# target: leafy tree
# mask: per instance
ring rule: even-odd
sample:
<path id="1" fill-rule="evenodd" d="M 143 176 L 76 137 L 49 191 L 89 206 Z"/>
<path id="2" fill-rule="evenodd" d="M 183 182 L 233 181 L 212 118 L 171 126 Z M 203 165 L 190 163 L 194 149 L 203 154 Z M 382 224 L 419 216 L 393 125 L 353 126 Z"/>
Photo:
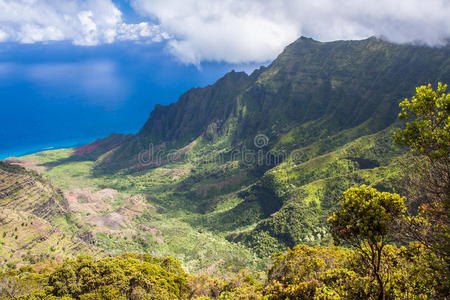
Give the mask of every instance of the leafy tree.
<path id="1" fill-rule="evenodd" d="M 327 270 L 335 270 L 343 268 L 346 261 L 351 252 L 350 251 L 336 248 L 330 249 L 318 246 L 312 247 L 304 245 L 299 245 L 282 253 L 277 253 L 272 256 L 272 266 L 268 271 L 268 282 L 265 288 L 265 294 L 272 299 L 312 299 L 320 294 L 320 290 L 324 289 L 324 285 L 322 279 Z"/>
<path id="2" fill-rule="evenodd" d="M 343 193 L 342 202 L 342 207 L 327 220 L 332 226 L 331 232 L 336 242 L 343 241 L 356 248 L 361 256 L 361 260 L 370 270 L 372 275 L 377 282 L 379 291 L 378 298 L 385 299 L 385 289 L 389 279 L 389 272 L 384 264 L 385 248 L 392 236 L 392 231 L 397 224 L 400 218 L 406 209 L 404 203 L 405 199 L 399 195 L 385 192 L 380 192 L 373 188 L 364 185 L 358 188 L 351 188 Z"/>
<path id="3" fill-rule="evenodd" d="M 187 280 L 190 291 L 188 299 L 262 299 L 262 282 L 259 277 L 260 274 L 255 274 L 245 269 L 235 273 L 228 273 L 220 278 L 212 277 L 206 274 L 189 276 L 188 281 Z"/>
<path id="4" fill-rule="evenodd" d="M 67 296 L 79 299 L 178 299 L 183 298 L 187 291 L 186 280 L 187 276 L 181 268 L 179 262 L 171 258 L 158 259 L 148 255 L 128 254 L 113 258 L 105 258 L 95 262 L 91 256 L 81 256 L 74 260 L 67 260 L 48 277 L 48 284 L 44 288 L 47 294 L 60 297 Z"/>
<path id="5" fill-rule="evenodd" d="M 403 232 L 406 237 L 418 241 L 424 245 L 431 253 L 425 257 L 434 258 L 434 262 L 427 262 L 437 269 L 441 279 L 440 289 L 443 295 L 450 293 L 450 170 L 450 94 L 445 94 L 447 86 L 439 82 L 436 92 L 432 89 L 431 85 L 418 87 L 415 95 L 411 100 L 405 99 L 400 105 L 402 111 L 398 117 L 407 121 L 405 129 L 398 129 L 394 136 L 394 140 L 399 144 L 409 146 L 414 156 L 410 157 L 403 167 L 404 180 L 404 186 L 410 200 L 409 206 L 417 209 L 417 215 L 413 214 L 405 219 Z"/>
<path id="6" fill-rule="evenodd" d="M 400 103 L 401 111 L 398 118 L 411 122 L 407 122 L 405 129 L 398 129 L 394 136 L 394 138 L 397 143 L 409 146 L 414 153 L 419 153 L 433 159 L 447 158 L 450 153 L 450 94 L 445 93 L 448 86 L 438 82 L 438 87 L 436 91 L 433 90 L 431 85 L 416 87 L 416 93 L 411 100 L 407 99 Z"/>
<path id="7" fill-rule="evenodd" d="M 13 299 L 17 297 L 25 295 L 30 289 L 35 288 L 32 283 L 14 277 L 9 274 L 4 274 L 0 276 L 0 299 Z"/>

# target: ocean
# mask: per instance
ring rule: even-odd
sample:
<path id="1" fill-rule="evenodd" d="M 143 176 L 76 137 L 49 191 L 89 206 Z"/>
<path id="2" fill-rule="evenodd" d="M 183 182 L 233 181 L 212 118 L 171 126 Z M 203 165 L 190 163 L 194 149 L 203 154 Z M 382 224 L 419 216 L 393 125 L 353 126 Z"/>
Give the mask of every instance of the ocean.
<path id="1" fill-rule="evenodd" d="M 168 104 L 176 101 L 182 93 L 193 87 L 199 87 L 211 84 L 232 69 L 250 71 L 257 67 L 252 65 L 239 66 L 222 63 L 204 63 L 200 66 L 188 65 L 176 61 L 158 46 L 121 43 L 94 47 L 79 47 L 69 44 L 59 43 L 51 46 L 39 44 L 25 45 L 6 44 L 0 50 L 0 159 L 28 154 L 49 149 L 65 148 L 85 144 L 113 133 L 135 133 L 141 128 L 156 104 Z"/>

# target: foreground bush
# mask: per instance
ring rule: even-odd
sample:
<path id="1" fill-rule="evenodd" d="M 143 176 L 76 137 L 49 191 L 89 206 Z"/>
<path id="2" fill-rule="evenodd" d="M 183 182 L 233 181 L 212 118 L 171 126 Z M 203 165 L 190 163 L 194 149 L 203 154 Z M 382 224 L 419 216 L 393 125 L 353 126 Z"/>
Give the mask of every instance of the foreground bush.
<path id="1" fill-rule="evenodd" d="M 171 258 L 158 259 L 149 255 L 127 254 L 118 257 L 95 260 L 91 257 L 81 256 L 74 260 L 67 260 L 60 265 L 43 268 L 37 265 L 7 272 L 0 275 L 0 299 L 183 299 L 375 299 L 379 298 L 379 286 L 374 278 L 371 266 L 367 264 L 358 249 L 354 250 L 336 247 L 330 248 L 326 247 L 299 245 L 282 253 L 274 254 L 271 261 L 271 266 L 266 273 L 254 274 L 247 270 L 215 277 L 208 275 L 187 275 L 182 269 L 177 261 Z M 406 248 L 400 248 L 390 245 L 385 245 L 382 261 L 384 276 L 388 276 L 389 280 L 385 287 L 384 299 L 433 299 L 446 298 L 437 292 L 442 283 L 434 267 L 435 255 L 417 242 Z"/>
<path id="2" fill-rule="evenodd" d="M 252 273 L 247 270 L 241 270 L 240 272 L 227 274 L 221 278 L 213 278 L 205 274 L 190 276 L 188 282 L 190 293 L 188 298 L 192 299 L 263 299 L 263 281 L 258 275 Z"/>
<path id="3" fill-rule="evenodd" d="M 10 273 L 9 280 L 16 280 L 23 291 L 23 285 L 27 283 L 21 278 L 34 278 L 34 282 L 40 284 L 42 288 L 22 297 L 26 299 L 145 299 L 185 299 L 188 290 L 186 283 L 187 275 L 181 267 L 179 262 L 172 258 L 159 259 L 147 254 L 126 254 L 113 258 L 104 258 L 96 261 L 91 256 L 81 256 L 74 260 L 70 258 L 40 279 L 41 272 L 33 270 L 22 270 L 17 274 Z M 22 296 L 16 293 L 15 297 Z"/>

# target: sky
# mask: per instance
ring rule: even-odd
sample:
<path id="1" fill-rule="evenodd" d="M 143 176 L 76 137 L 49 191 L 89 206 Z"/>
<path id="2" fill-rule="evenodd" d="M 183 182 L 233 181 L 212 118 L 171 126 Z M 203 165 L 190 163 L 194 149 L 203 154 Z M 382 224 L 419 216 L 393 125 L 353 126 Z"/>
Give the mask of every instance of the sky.
<path id="1" fill-rule="evenodd" d="M 450 33 L 450 0 L 313 0 L 60 0 L 0 0 L 0 138 L 0 158 L 52 147 L 60 147 L 84 143 L 114 132 L 133 133 L 141 127 L 156 103 L 166 104 L 176 101 L 181 94 L 190 88 L 211 84 L 232 69 L 249 73 L 255 68 L 269 63 L 290 43 L 303 35 L 322 41 L 345 39 L 363 39 L 374 35 L 398 43 L 416 43 L 439 47 L 449 41 Z"/>

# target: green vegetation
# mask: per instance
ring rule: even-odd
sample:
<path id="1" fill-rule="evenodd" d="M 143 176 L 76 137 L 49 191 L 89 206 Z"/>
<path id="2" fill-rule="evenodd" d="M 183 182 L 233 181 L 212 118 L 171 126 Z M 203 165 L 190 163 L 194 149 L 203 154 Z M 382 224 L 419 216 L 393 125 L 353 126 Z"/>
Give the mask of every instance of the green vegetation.
<path id="1" fill-rule="evenodd" d="M 205 230 L 199 230 L 193 225 L 198 217 L 204 215 L 197 212 L 196 206 L 209 199 L 205 196 L 192 203 L 188 197 L 204 192 L 197 191 L 202 185 L 195 185 L 191 192 L 183 192 L 179 185 L 184 185 L 192 167 L 190 162 L 177 162 L 137 174 L 121 174 L 93 176 L 93 162 L 77 161 L 55 165 L 56 161 L 69 159 L 72 151 L 64 150 L 56 150 L 28 156 L 20 160 L 33 162 L 42 161 L 39 165 L 49 166 L 42 172 L 54 183 L 58 183 L 68 201 L 72 222 L 83 224 L 89 233 L 92 243 L 110 253 L 116 255 L 126 252 L 149 252 L 157 257 L 170 256 L 179 259 L 187 270 L 194 272 L 205 270 L 221 273 L 231 267 L 237 270 L 246 266 L 261 268 L 262 260 L 246 248 L 228 241 L 224 237 Z M 239 171 L 231 166 L 212 171 L 213 166 L 200 165 L 206 171 L 201 173 L 201 180 L 208 181 L 213 175 L 224 179 L 228 174 Z M 210 210 L 213 215 L 216 209 L 223 210 L 237 203 L 227 202 L 228 198 L 216 203 Z M 62 219 L 58 219 L 58 227 L 67 227 Z"/>
<path id="2" fill-rule="evenodd" d="M 179 299 L 186 295 L 187 290 L 186 279 L 187 275 L 182 269 L 177 261 L 171 258 L 158 259 L 149 255 L 125 254 L 114 258 L 106 258 L 95 261 L 90 256 L 80 256 L 74 260 L 69 259 L 58 265 L 38 270 L 29 267 L 3 274 L 0 280 L 0 296 L 18 297 L 27 295 L 26 299 L 165 299 Z M 28 285 L 29 289 L 25 290 L 18 288 L 22 285 Z M 19 282 L 14 285 L 7 285 L 11 282 Z"/>
<path id="3" fill-rule="evenodd" d="M 48 182 L 42 175 L 19 166 L 0 162 L 0 233 L 0 264 L 16 265 L 55 260 L 60 260 L 64 257 L 70 257 L 82 254 L 97 255 L 104 255 L 103 250 L 89 244 L 89 232 L 69 214 L 68 204 L 61 191 Z"/>
<path id="4" fill-rule="evenodd" d="M 418 156 L 413 156 L 409 161 L 409 166 L 405 167 L 404 185 L 407 187 L 406 191 L 410 199 L 410 206 L 416 210 L 405 218 L 404 230 L 408 238 L 415 240 L 429 251 L 433 259 L 433 270 L 438 273 L 442 284 L 441 293 L 450 294 L 450 176 L 450 131 L 450 94 L 445 93 L 447 86 L 439 83 L 435 92 L 430 85 L 416 88 L 416 94 L 411 100 L 407 99 L 401 103 L 402 111 L 399 117 L 412 120 L 407 122 L 405 130 L 398 130 L 395 137 L 397 143 L 407 145 Z"/>
<path id="5" fill-rule="evenodd" d="M 437 293 L 440 283 L 430 266 L 426 250 L 415 248 L 400 248 L 390 245 L 385 247 L 382 259 L 383 273 L 389 280 L 386 285 L 383 298 L 380 297 L 377 283 L 373 279 L 372 269 L 366 263 L 360 252 L 342 248 L 299 245 L 282 253 L 277 253 L 272 256 L 271 267 L 260 273 L 253 273 L 245 269 L 235 273 L 231 273 L 218 277 L 205 274 L 197 275 L 186 274 L 177 261 L 171 258 L 158 259 L 149 255 L 125 254 L 118 257 L 95 260 L 88 256 L 81 256 L 74 260 L 67 260 L 58 265 L 35 265 L 5 272 L 0 275 L 0 297 L 23 299 L 331 299 L 409 299 L 414 298 L 435 299 L 446 295 Z"/>
<path id="6" fill-rule="evenodd" d="M 408 122 L 404 130 L 399 129 L 395 135 L 395 139 L 397 143 L 409 146 L 413 152 L 422 154 L 434 160 L 446 158 L 450 155 L 450 145 L 450 94 L 445 93 L 447 86 L 439 82 L 436 92 L 432 89 L 431 85 L 418 87 L 416 90 L 416 94 L 411 100 L 405 99 L 400 105 L 402 111 L 399 115 L 400 119 L 408 120 L 414 118 L 412 121 Z"/>
<path id="7" fill-rule="evenodd" d="M 341 240 L 356 248 L 361 255 L 360 260 L 371 269 L 374 278 L 378 284 L 379 294 L 378 299 L 385 299 L 385 292 L 386 286 L 390 283 L 389 278 L 388 268 L 385 264 L 387 253 L 386 247 L 394 229 L 399 222 L 401 216 L 406 209 L 404 204 L 405 198 L 401 198 L 398 194 L 382 193 L 373 188 L 362 186 L 357 188 L 351 188 L 343 193 L 342 206 L 339 210 L 332 215 L 328 220 L 332 226 L 332 231 L 333 238 L 337 241 Z"/>
<path id="8" fill-rule="evenodd" d="M 79 148 L 41 152 L 0 164 L 0 251 L 3 271 L 0 282 L 2 297 L 26 296 L 30 299 L 74 298 L 79 299 L 159 299 L 163 298 L 276 299 L 344 299 L 445 298 L 449 293 L 449 183 L 448 96 L 442 83 L 435 92 L 430 86 L 419 87 L 414 97 L 401 103 L 401 117 L 409 122 L 404 126 L 396 120 L 398 100 L 411 94 L 417 82 L 436 82 L 443 78 L 450 78 L 449 49 L 394 45 L 374 38 L 362 41 L 321 43 L 302 37 L 290 46 L 269 66 L 250 74 L 231 72 L 212 86 L 189 90 L 174 105 L 157 107 L 141 131 L 135 135 L 114 135 Z M 331 247 L 333 241 L 342 247 Z M 87 254 L 76 259 L 63 259 Z M 405 145 L 414 151 L 408 154 Z"/>
<path id="9" fill-rule="evenodd" d="M 148 299 L 168 299 L 181 298 L 186 292 L 186 275 L 177 261 L 170 258 L 157 259 L 147 255 L 126 254 L 115 258 L 105 258 L 96 262 L 90 257 L 81 256 L 74 260 L 67 260 L 48 276 L 47 283 L 44 287 L 46 294 L 62 297 L 66 296 L 83 299 L 123 299 L 127 298 Z"/>

